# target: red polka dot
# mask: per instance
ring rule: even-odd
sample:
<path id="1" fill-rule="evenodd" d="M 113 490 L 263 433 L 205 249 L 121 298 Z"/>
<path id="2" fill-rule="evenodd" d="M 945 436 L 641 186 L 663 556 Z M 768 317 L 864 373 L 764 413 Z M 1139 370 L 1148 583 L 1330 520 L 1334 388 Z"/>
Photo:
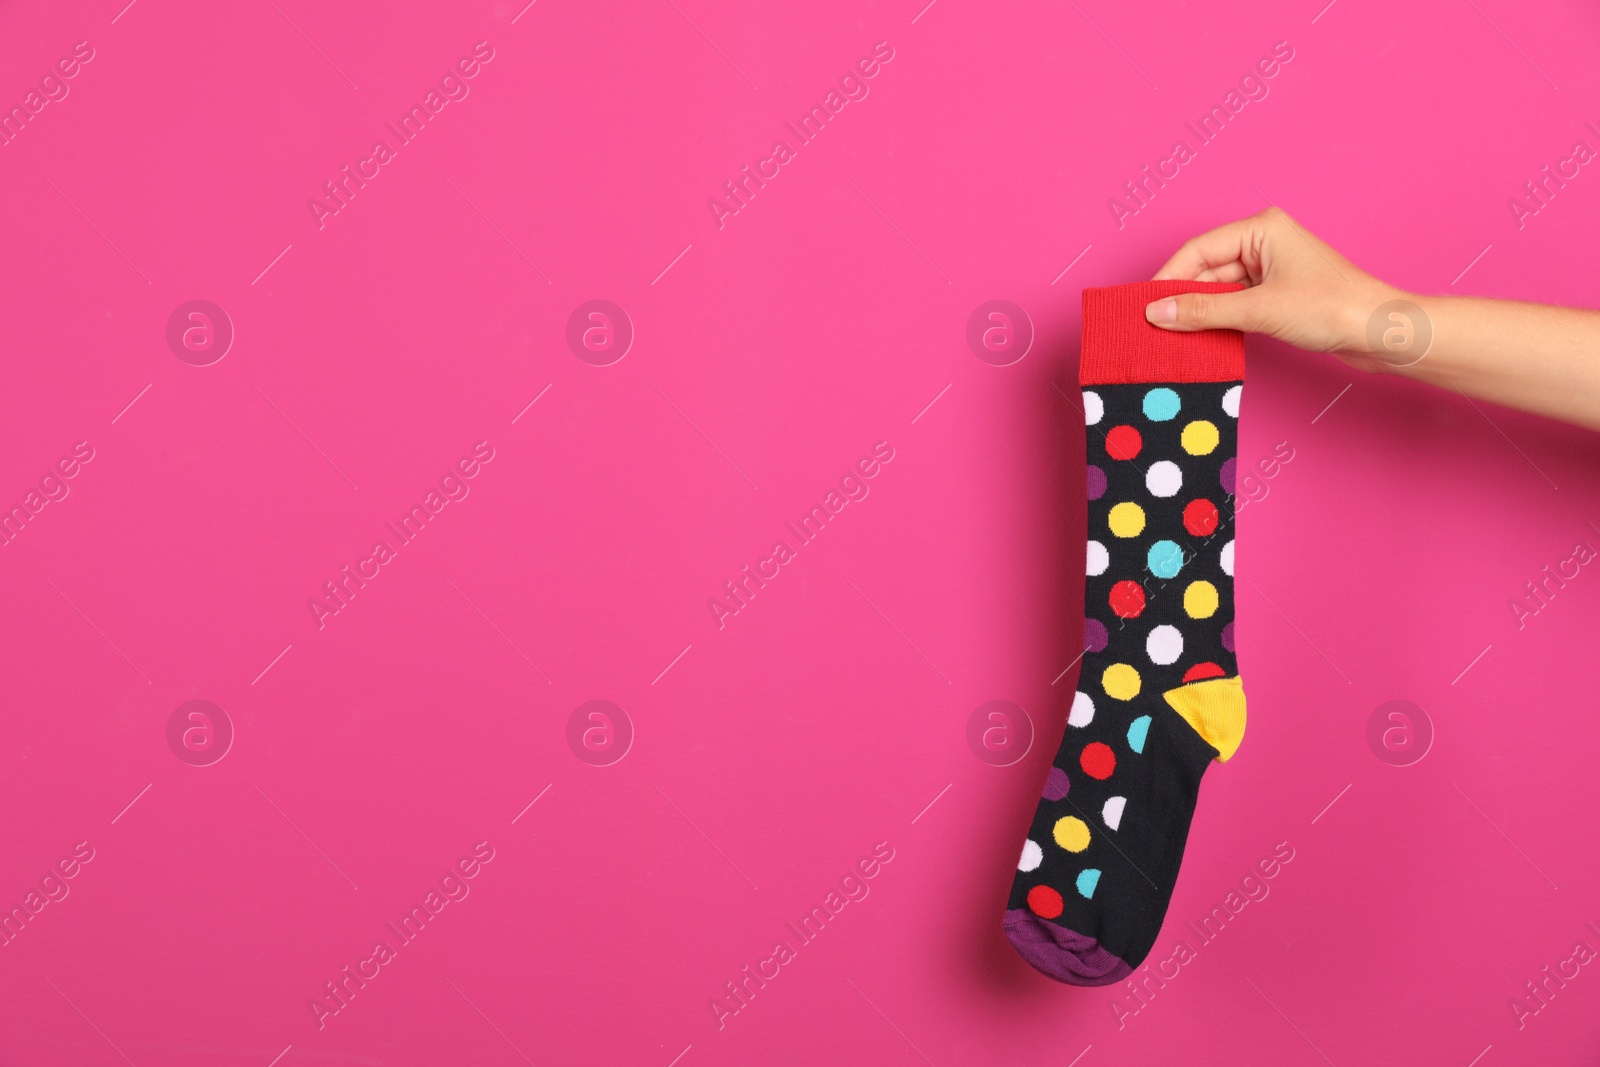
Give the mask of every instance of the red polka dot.
<path id="1" fill-rule="evenodd" d="M 1139 617 L 1145 606 L 1145 597 L 1143 588 L 1139 583 L 1129 580 L 1124 580 L 1116 583 L 1110 592 L 1108 599 L 1110 607 L 1118 617 L 1127 619 Z"/>
<path id="2" fill-rule="evenodd" d="M 1132 426 L 1124 424 L 1112 428 L 1107 435 L 1106 442 L 1107 453 L 1113 460 L 1131 460 L 1140 453 L 1142 446 L 1142 438 L 1137 429 Z"/>
<path id="3" fill-rule="evenodd" d="M 1115 770 L 1116 760 L 1114 752 L 1108 745 L 1097 741 L 1085 746 L 1080 756 L 1080 764 L 1086 773 L 1097 780 L 1104 780 L 1110 777 Z"/>
<path id="4" fill-rule="evenodd" d="M 1190 502 L 1185 508 L 1183 515 L 1183 523 L 1185 528 L 1191 535 L 1199 537 L 1208 536 L 1215 532 L 1219 521 L 1218 508 L 1207 499 L 1197 499 Z"/>
<path id="5" fill-rule="evenodd" d="M 1182 677 L 1185 684 L 1224 676 L 1225 672 L 1219 665 L 1211 662 L 1203 662 L 1190 668 Z"/>
<path id="6" fill-rule="evenodd" d="M 1047 886 L 1040 885 L 1032 888 L 1027 895 L 1028 907 L 1036 914 L 1047 919 L 1052 919 L 1061 915 L 1063 910 L 1063 900 L 1058 892 Z"/>

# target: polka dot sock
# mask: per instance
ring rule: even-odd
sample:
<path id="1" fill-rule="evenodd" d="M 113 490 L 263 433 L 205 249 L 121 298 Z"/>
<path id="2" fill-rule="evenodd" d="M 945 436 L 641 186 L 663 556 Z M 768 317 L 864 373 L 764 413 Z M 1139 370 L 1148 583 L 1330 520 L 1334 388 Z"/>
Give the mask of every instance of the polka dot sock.
<path id="1" fill-rule="evenodd" d="M 1087 434 L 1088 535 L 1084 657 L 1063 740 L 1023 847 L 1004 922 L 1007 937 L 1028 962 L 1051 978 L 1082 986 L 1118 982 L 1146 957 L 1160 931 L 1180 865 L 1203 774 L 1213 761 L 1229 759 L 1244 736 L 1245 704 L 1234 651 L 1232 503 L 1244 361 L 1242 335 L 1232 331 L 1180 334 L 1158 330 L 1144 320 L 1146 303 L 1177 292 L 1229 292 L 1241 286 L 1217 283 L 1154 282 L 1085 291 L 1081 377 Z"/>

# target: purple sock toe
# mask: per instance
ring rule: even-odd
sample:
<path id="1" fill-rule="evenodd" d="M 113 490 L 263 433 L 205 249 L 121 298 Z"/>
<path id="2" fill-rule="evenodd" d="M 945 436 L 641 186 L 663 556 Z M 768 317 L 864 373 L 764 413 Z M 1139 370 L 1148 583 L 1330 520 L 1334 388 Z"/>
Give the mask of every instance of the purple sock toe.
<path id="1" fill-rule="evenodd" d="M 1127 976 L 1133 970 L 1128 963 L 1102 948 L 1097 940 L 1035 916 L 1025 908 L 1006 911 L 1004 926 L 1006 935 L 1019 954 L 1033 967 L 1053 979 L 1073 985 L 1096 986 L 1111 984 Z"/>

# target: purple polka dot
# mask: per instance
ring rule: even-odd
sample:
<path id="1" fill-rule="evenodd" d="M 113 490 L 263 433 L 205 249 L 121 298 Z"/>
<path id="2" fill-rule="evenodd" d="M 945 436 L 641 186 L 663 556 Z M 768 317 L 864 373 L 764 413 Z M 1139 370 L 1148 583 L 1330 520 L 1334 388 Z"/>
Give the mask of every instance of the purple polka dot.
<path id="1" fill-rule="evenodd" d="M 1234 639 L 1234 624 L 1230 622 L 1224 628 L 1221 634 L 1221 643 L 1228 652 L 1235 652 Z"/>
<path id="2" fill-rule="evenodd" d="M 1096 465 L 1088 465 L 1087 470 L 1087 498 L 1092 501 L 1100 499 L 1107 490 L 1107 477 L 1104 471 Z"/>
<path id="3" fill-rule="evenodd" d="M 1232 496 L 1235 492 L 1236 465 L 1236 458 L 1231 457 L 1221 466 L 1220 477 L 1221 486 L 1226 493 Z"/>
<path id="4" fill-rule="evenodd" d="M 1086 617 L 1084 627 L 1085 651 L 1098 653 L 1104 650 L 1108 643 L 1108 633 L 1104 624 L 1096 619 Z"/>
<path id="5" fill-rule="evenodd" d="M 1070 788 L 1070 781 L 1066 773 L 1060 767 L 1052 767 L 1047 778 L 1043 792 L 1044 799 L 1051 801 L 1058 801 L 1067 796 Z"/>

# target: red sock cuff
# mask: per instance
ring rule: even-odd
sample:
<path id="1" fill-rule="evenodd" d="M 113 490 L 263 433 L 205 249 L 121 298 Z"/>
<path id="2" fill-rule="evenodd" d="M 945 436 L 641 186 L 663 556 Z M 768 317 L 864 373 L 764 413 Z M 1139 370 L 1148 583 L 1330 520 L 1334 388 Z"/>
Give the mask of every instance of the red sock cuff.
<path id="1" fill-rule="evenodd" d="M 1245 286 L 1235 283 L 1176 281 L 1151 281 L 1083 291 L 1083 325 L 1080 379 L 1081 385 L 1156 382 L 1198 382 L 1243 380 L 1245 367 L 1243 335 L 1237 330 L 1212 330 L 1190 333 L 1170 332 L 1152 325 L 1145 319 L 1146 304 L 1164 297 L 1193 292 L 1216 293 L 1239 291 Z"/>

